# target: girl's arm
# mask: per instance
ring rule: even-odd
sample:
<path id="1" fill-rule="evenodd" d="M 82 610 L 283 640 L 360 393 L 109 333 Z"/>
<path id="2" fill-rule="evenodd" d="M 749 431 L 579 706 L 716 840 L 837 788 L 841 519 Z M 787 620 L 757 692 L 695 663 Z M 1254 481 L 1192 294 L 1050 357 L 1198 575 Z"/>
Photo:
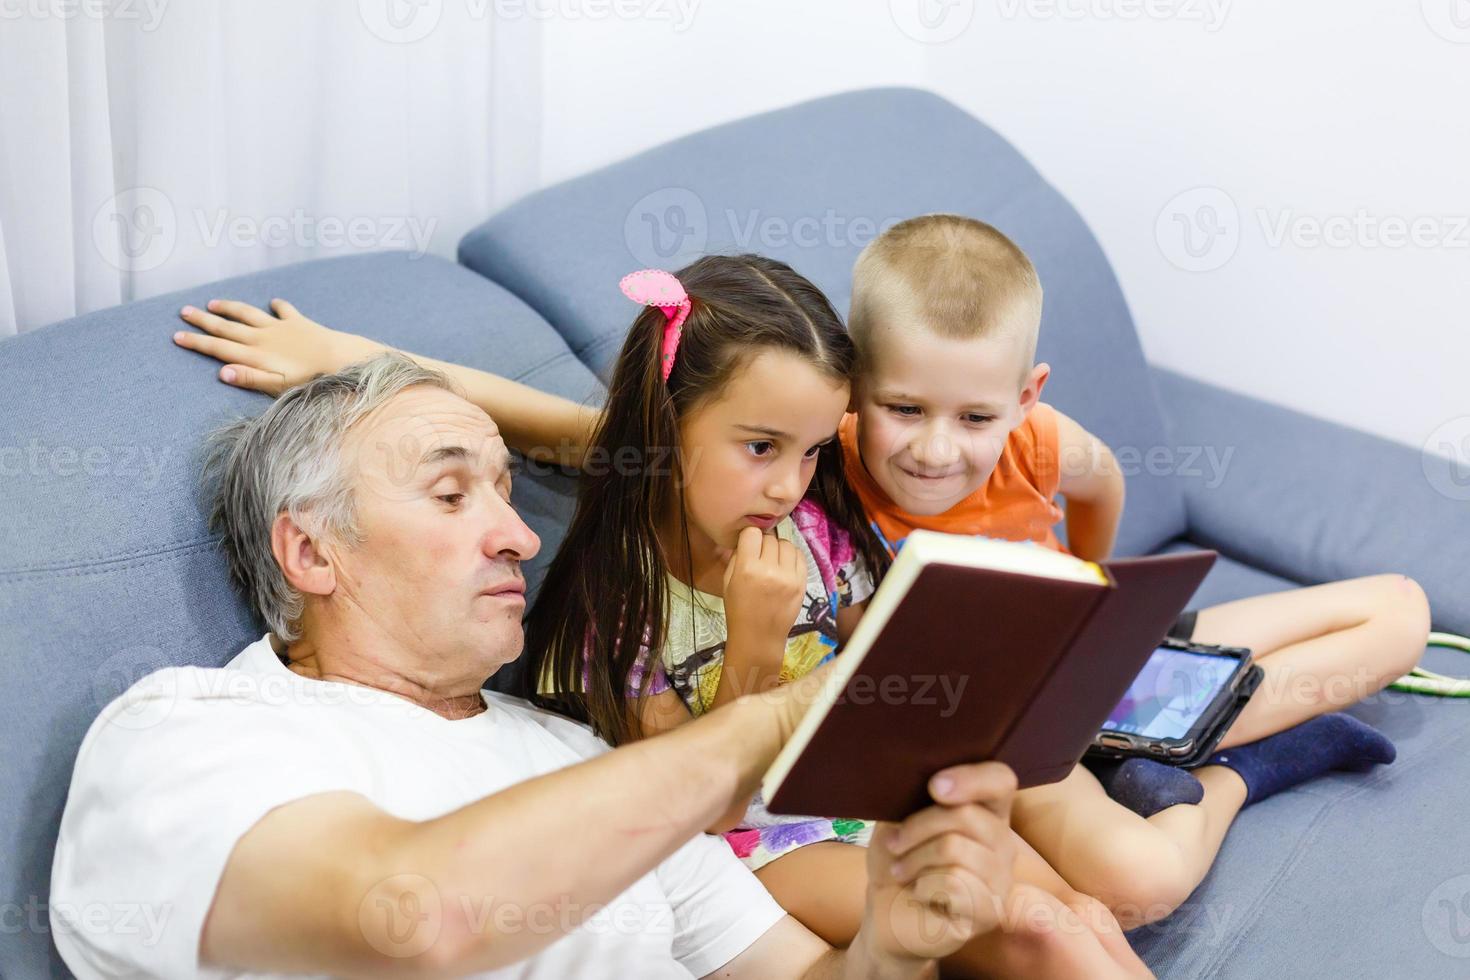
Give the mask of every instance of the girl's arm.
<path id="1" fill-rule="evenodd" d="M 309 319 L 284 300 L 275 299 L 270 313 L 238 301 L 211 300 L 206 311 L 188 305 L 181 312 L 182 319 L 204 333 L 181 331 L 174 335 L 175 344 L 224 361 L 219 377 L 228 384 L 276 396 L 319 375 L 331 373 L 392 348 L 353 334 L 333 330 Z M 418 355 L 404 353 L 423 366 L 444 372 L 464 390 L 468 399 L 492 416 L 507 444 L 534 460 L 579 468 L 602 412 L 496 375 Z"/>
<path id="2" fill-rule="evenodd" d="M 865 600 L 861 602 L 839 608 L 836 614 L 836 622 L 839 647 L 845 647 L 857 625 L 865 612 L 869 601 Z"/>
<path id="3" fill-rule="evenodd" d="M 1105 444 L 1066 415 L 1057 412 L 1061 474 L 1059 492 L 1066 500 L 1066 526 L 1069 550 L 1078 557 L 1090 561 L 1106 560 L 1112 550 L 1123 510 L 1125 491 L 1124 478 L 1113 454 Z"/>

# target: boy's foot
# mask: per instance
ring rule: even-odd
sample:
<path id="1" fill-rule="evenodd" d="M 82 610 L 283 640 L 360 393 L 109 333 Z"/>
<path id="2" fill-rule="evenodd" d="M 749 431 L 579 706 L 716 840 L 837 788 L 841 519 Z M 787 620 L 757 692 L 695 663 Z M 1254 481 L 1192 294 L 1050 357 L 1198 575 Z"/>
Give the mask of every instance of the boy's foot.
<path id="1" fill-rule="evenodd" d="M 1088 766 L 1113 800 L 1146 818 L 1173 805 L 1199 803 L 1203 796 L 1203 785 L 1190 772 L 1146 758 L 1133 757 L 1120 761 L 1103 761 L 1089 760 Z"/>
<path id="2" fill-rule="evenodd" d="M 1347 714 L 1333 713 L 1313 718 L 1295 727 L 1252 743 L 1217 752 L 1205 764 L 1226 766 L 1240 775 L 1247 788 L 1246 806 L 1332 770 L 1366 771 L 1374 765 L 1392 763 L 1396 756 L 1396 749 L 1390 740 L 1371 726 Z"/>

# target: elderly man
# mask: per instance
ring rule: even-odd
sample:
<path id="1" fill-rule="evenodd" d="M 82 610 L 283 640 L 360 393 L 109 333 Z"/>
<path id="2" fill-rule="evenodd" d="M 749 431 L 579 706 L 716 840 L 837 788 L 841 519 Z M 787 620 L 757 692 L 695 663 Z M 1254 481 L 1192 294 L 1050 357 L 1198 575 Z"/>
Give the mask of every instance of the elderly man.
<path id="1" fill-rule="evenodd" d="M 997 764 L 957 767 L 933 778 L 935 805 L 874 837 L 866 921 L 850 950 L 834 951 L 780 909 L 719 840 L 698 832 L 749 794 L 800 716 L 815 680 L 738 702 L 667 735 L 611 751 L 580 725 L 481 688 L 486 678 L 521 652 L 524 588 L 520 565 L 540 544 L 511 506 L 509 457 L 492 421 L 436 372 L 388 354 L 290 391 L 261 416 L 218 432 L 209 468 L 219 483 L 213 512 L 235 578 L 272 630 L 220 669 L 178 668 L 151 674 L 103 711 L 81 746 L 54 861 L 52 929 L 65 962 L 80 976 L 185 976 L 254 973 L 431 976 L 494 972 L 520 976 L 907 976 L 932 971 L 934 960 L 995 926 L 1014 856 L 1006 829 L 1014 775 Z M 151 912 L 158 930 L 91 930 L 66 915 L 99 904 L 130 903 Z"/>

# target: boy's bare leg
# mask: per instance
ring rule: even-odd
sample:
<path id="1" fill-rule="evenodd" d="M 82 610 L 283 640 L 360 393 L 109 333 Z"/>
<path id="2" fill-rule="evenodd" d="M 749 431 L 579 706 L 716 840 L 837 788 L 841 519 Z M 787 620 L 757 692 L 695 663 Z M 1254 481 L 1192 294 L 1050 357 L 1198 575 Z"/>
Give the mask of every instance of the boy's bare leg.
<path id="1" fill-rule="evenodd" d="M 1197 642 L 1250 647 L 1265 673 L 1260 686 L 1222 741 L 1221 749 L 1248 743 L 1293 727 L 1313 717 L 1354 705 L 1409 671 L 1421 658 L 1430 625 L 1427 599 L 1416 582 L 1399 574 L 1361 578 L 1248 598 L 1200 610 L 1194 636 Z"/>
<path id="2" fill-rule="evenodd" d="M 1200 804 L 1171 806 L 1146 819 L 1110 799 L 1093 774 L 1080 765 L 1062 782 L 1019 791 L 1013 806 L 1012 826 L 1074 889 L 1101 900 L 1126 930 L 1161 919 L 1183 904 L 1211 868 L 1226 833 L 1245 801 L 1246 785 L 1234 771 L 1221 766 L 1207 766 L 1195 771 L 1205 790 Z"/>
<path id="3" fill-rule="evenodd" d="M 1101 904 L 1071 889 L 1029 846 L 1018 840 L 1016 883 L 1002 927 L 974 941 L 943 964 L 945 976 L 1128 978 L 1153 976 L 1127 943 L 1121 928 Z M 755 872 L 783 908 L 829 943 L 843 947 L 850 943 L 862 918 L 866 879 L 865 857 L 861 848 L 849 844 L 827 842 L 800 847 Z"/>

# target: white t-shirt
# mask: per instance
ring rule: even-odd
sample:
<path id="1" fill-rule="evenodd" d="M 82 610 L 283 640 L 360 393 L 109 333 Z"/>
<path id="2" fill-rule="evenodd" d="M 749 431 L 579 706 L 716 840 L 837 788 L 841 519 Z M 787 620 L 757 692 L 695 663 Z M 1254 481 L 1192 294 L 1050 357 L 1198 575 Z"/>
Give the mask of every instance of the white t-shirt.
<path id="1" fill-rule="evenodd" d="M 453 722 L 382 690 L 299 677 L 278 660 L 267 634 L 220 669 L 172 668 L 150 674 L 106 707 L 91 727 L 79 750 L 54 860 L 50 907 L 52 934 L 65 963 L 79 976 L 220 977 L 239 975 L 201 968 L 197 955 L 202 928 L 228 857 L 238 840 L 270 810 L 290 801 L 336 789 L 358 792 L 391 815 L 410 820 L 432 819 L 527 779 L 591 758 L 609 748 L 584 727 L 508 696 L 485 692 L 486 712 Z M 743 951 L 785 915 L 721 839 L 700 834 L 581 925 L 534 957 L 492 975 L 496 977 L 682 977 L 711 973 Z M 489 895 L 473 914 L 488 928 L 554 928 L 569 911 L 501 909 Z M 537 850 L 558 846 L 550 840 L 527 842 L 524 860 L 535 863 Z"/>

